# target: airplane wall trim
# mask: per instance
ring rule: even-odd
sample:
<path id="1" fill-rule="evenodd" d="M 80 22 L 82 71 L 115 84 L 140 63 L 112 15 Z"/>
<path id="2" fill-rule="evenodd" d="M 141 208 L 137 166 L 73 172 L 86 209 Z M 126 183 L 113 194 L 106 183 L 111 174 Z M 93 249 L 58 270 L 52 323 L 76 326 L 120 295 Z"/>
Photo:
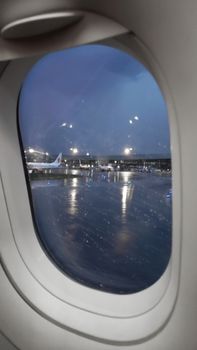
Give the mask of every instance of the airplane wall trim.
<path id="1" fill-rule="evenodd" d="M 162 328 L 169 318 L 173 309 L 177 295 L 179 279 L 180 251 L 180 209 L 180 161 L 177 130 L 177 122 L 170 92 L 161 72 L 152 55 L 135 39 L 135 53 L 142 56 L 147 65 L 151 66 L 155 76 L 165 94 L 167 100 L 170 118 L 173 166 L 173 177 L 177 180 L 173 182 L 173 218 L 173 250 L 171 260 L 166 271 L 159 281 L 148 289 L 134 295 L 119 296 L 101 292 L 79 285 L 63 275 L 49 260 L 41 248 L 34 231 L 25 180 L 18 137 L 16 122 L 17 100 L 22 82 L 26 74 L 37 58 L 29 58 L 11 62 L 3 73 L 0 83 L 0 102 L 1 106 L 0 119 L 0 152 L 6 151 L 8 157 L 2 158 L 1 171 L 3 188 L 0 193 L 2 207 L 7 202 L 8 214 L 5 206 L 1 219 L 6 228 L 3 234 L 3 242 L 2 257 L 13 282 L 24 298 L 35 310 L 39 310 L 42 315 L 57 325 L 71 329 L 87 337 L 92 337 L 101 341 L 116 343 L 136 342 L 149 337 Z M 132 41 L 127 41 L 127 48 L 132 54 Z M 125 45 L 124 40 L 116 43 L 116 45 Z M 18 201 L 18 192 L 20 192 L 20 205 L 17 205 Z M 8 216 L 11 223 L 12 231 L 10 226 Z M 15 172 L 11 171 L 14 166 Z M 13 253 L 8 255 L 8 251 Z"/>
<path id="2" fill-rule="evenodd" d="M 0 38 L 0 61 L 5 61 L 13 59 L 43 54 L 48 52 L 62 49 L 93 42 L 120 35 L 128 32 L 128 29 L 122 26 L 118 23 L 107 17 L 94 13 L 86 11 L 83 11 L 83 18 L 68 28 L 63 28 L 48 34 L 27 38 L 12 40 Z"/>

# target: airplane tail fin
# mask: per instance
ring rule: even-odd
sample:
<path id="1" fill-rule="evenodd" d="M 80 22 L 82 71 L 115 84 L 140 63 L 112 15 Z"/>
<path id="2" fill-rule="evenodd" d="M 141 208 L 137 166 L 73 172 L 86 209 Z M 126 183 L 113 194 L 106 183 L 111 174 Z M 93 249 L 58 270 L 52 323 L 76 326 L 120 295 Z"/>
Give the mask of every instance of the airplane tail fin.
<path id="1" fill-rule="evenodd" d="M 58 164 L 60 164 L 62 161 L 62 154 L 61 152 L 53 163 Z"/>

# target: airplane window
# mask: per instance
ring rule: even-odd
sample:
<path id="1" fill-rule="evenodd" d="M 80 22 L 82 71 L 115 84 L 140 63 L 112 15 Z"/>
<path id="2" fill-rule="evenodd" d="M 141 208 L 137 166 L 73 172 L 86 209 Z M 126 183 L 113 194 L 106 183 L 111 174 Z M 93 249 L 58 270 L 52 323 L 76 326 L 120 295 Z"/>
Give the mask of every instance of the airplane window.
<path id="1" fill-rule="evenodd" d="M 154 284 L 164 272 L 168 264 L 171 253 L 172 206 L 171 162 L 170 143 L 167 108 L 159 88 L 153 77 L 141 63 L 126 53 L 112 47 L 101 45 L 87 45 L 48 54 L 38 61 L 27 75 L 22 86 L 18 104 L 19 132 L 23 147 L 22 151 L 33 216 L 38 238 L 44 250 L 57 267 L 70 278 L 86 286 L 105 292 L 120 294 L 136 293 Z"/>

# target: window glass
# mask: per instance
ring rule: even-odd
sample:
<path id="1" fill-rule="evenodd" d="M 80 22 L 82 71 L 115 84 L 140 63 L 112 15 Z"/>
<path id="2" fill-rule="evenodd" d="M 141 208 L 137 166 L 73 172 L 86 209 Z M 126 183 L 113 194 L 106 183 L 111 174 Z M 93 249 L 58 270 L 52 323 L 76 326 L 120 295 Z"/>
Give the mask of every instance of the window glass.
<path id="1" fill-rule="evenodd" d="M 165 102 L 158 86 L 150 72 L 137 60 L 124 52 L 104 45 L 87 45 L 48 54 L 36 63 L 28 74 L 22 86 L 18 105 L 19 129 L 22 145 L 33 216 L 38 237 L 44 250 L 57 267 L 69 277 L 82 284 L 102 291 L 120 294 L 136 293 L 154 284 L 161 276 L 167 267 L 171 253 L 172 201 L 171 176 L 171 161 L 168 118 Z"/>

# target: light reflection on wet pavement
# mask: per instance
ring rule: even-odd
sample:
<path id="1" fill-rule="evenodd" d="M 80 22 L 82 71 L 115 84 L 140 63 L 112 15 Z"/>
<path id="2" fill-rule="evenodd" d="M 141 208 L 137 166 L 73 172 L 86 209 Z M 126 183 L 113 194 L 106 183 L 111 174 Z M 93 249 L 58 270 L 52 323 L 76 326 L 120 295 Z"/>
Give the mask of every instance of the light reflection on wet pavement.
<path id="1" fill-rule="evenodd" d="M 134 174 L 130 172 L 117 172 L 83 171 L 79 170 L 65 179 L 55 180 L 35 180 L 31 182 L 34 212 L 40 238 L 48 254 L 52 258 L 62 271 L 78 282 L 93 288 L 113 293 L 124 294 L 137 292 L 150 286 L 161 276 L 167 266 L 171 252 L 171 177 L 151 174 Z"/>

